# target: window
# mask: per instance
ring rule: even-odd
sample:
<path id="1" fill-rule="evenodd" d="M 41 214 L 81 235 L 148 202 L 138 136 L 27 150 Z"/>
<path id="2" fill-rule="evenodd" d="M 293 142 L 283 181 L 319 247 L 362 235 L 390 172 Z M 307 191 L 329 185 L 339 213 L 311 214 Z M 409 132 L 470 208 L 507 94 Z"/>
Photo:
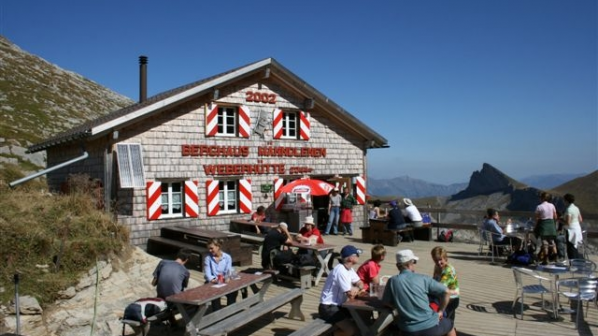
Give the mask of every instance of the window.
<path id="1" fill-rule="evenodd" d="M 219 198 L 220 214 L 225 213 L 236 213 L 238 208 L 238 194 L 237 181 L 219 181 Z"/>
<path id="2" fill-rule="evenodd" d="M 236 108 L 232 107 L 218 107 L 218 111 L 217 124 L 218 129 L 217 134 L 227 136 L 237 136 L 237 113 Z"/>
<path id="3" fill-rule="evenodd" d="M 161 189 L 161 206 L 162 214 L 159 218 L 174 217 L 183 217 L 183 190 L 181 182 L 162 182 Z"/>
<path id="4" fill-rule="evenodd" d="M 298 124 L 297 119 L 297 112 L 283 112 L 282 121 L 282 138 L 288 138 L 297 139 L 297 128 Z"/>
<path id="5" fill-rule="evenodd" d="M 124 143 L 120 144 L 117 144 L 116 151 L 117 149 L 117 158 L 119 177 L 121 188 L 144 188 L 145 186 L 144 169 L 142 155 L 142 149 L 140 144 L 133 144 Z"/>

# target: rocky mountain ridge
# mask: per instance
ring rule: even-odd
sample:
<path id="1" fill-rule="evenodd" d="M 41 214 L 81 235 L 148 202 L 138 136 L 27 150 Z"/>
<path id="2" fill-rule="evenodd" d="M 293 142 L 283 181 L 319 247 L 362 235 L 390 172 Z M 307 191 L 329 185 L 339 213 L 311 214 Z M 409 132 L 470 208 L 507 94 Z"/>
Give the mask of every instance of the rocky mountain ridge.
<path id="1" fill-rule="evenodd" d="M 133 101 L 73 72 L 61 68 L 23 50 L 1 35 L 0 37 L 0 117 L 3 121 L 0 125 L 0 166 L 8 163 L 17 165 L 24 171 L 35 171 L 45 167 L 45 152 L 30 154 L 26 152 L 28 146 L 91 119 L 96 118 L 133 103 Z"/>

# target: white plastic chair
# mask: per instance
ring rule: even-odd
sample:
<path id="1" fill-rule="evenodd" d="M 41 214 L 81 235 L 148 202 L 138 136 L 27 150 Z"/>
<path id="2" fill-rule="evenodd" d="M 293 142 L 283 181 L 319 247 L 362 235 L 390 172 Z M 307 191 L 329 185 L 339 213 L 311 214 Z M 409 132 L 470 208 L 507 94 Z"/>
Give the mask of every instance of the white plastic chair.
<path id="1" fill-rule="evenodd" d="M 516 291 L 512 306 L 514 318 L 516 315 L 514 308 L 519 298 L 521 298 L 521 319 L 523 319 L 524 305 L 524 298 L 526 294 L 540 294 L 542 301 L 542 308 L 545 309 L 544 294 L 552 293 L 550 289 L 544 286 L 542 282 L 546 281 L 550 282 L 552 280 L 541 276 L 537 273 L 535 271 L 519 267 L 514 267 L 512 268 L 516 285 Z M 524 277 L 535 280 L 533 284 L 525 284 Z"/>
<path id="2" fill-rule="evenodd" d="M 566 282 L 559 282 L 559 287 L 567 290 L 559 290 L 559 294 L 560 294 L 566 297 L 570 300 L 577 300 L 577 308 L 575 309 L 576 319 L 576 328 L 578 328 L 581 314 L 581 305 L 584 300 L 586 303 L 585 314 L 586 318 L 589 307 L 589 302 L 592 301 L 598 306 L 597 296 L 597 290 L 598 278 L 586 278 L 567 279 Z"/>

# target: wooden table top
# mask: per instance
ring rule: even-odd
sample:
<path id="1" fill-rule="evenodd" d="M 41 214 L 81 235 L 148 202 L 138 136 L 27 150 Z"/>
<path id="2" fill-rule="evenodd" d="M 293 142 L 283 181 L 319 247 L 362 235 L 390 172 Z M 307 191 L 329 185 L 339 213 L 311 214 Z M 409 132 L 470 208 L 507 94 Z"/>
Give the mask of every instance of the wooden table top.
<path id="1" fill-rule="evenodd" d="M 280 223 L 266 222 L 260 222 L 258 223 L 253 221 L 247 220 L 241 220 L 235 219 L 237 220 L 231 220 L 231 223 L 237 224 L 254 226 L 256 225 L 264 227 L 273 228 L 277 227 L 279 224 Z"/>
<path id="2" fill-rule="evenodd" d="M 194 227 L 176 226 L 174 228 L 192 235 L 205 238 L 227 238 L 233 236 L 235 236 L 228 233 L 227 233 L 219 231 L 204 229 Z"/>
<path id="3" fill-rule="evenodd" d="M 288 245 L 291 246 L 306 249 L 320 251 L 332 250 L 337 247 L 335 246 L 337 245 L 325 244 L 319 244 L 309 245 L 305 243 L 298 242 L 294 240 L 293 240 L 291 244 Z"/>
<path id="4" fill-rule="evenodd" d="M 217 285 L 209 283 L 170 296 L 166 298 L 166 302 L 181 303 L 186 304 L 201 305 L 246 287 L 263 281 L 273 276 L 269 273 L 263 273 L 259 274 L 251 273 L 244 273 L 239 273 L 240 279 L 234 279 L 228 282 L 224 285 Z"/>

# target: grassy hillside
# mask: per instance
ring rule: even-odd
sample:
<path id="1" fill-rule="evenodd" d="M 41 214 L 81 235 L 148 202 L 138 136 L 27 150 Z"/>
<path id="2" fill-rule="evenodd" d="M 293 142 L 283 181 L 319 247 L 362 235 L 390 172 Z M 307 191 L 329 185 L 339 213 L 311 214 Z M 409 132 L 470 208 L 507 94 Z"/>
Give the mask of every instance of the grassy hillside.
<path id="1" fill-rule="evenodd" d="M 95 265 L 96 260 L 103 260 L 113 254 L 122 252 L 124 247 L 128 246 L 128 230 L 114 222 L 110 216 L 97 208 L 98 200 L 92 197 L 93 192 L 87 176 L 74 176 L 69 186 L 71 191 L 70 195 L 52 195 L 43 191 L 47 189 L 42 182 L 29 182 L 13 190 L 8 187 L 7 182 L 23 176 L 15 165 L 0 170 L 0 239 L 0 255 L 2 266 L 0 270 L 0 288 L 5 288 L 0 293 L 0 305 L 8 305 L 8 301 L 14 298 L 13 274 L 20 274 L 19 294 L 34 296 L 44 305 L 54 302 L 59 291 L 77 283 L 81 274 Z"/>

